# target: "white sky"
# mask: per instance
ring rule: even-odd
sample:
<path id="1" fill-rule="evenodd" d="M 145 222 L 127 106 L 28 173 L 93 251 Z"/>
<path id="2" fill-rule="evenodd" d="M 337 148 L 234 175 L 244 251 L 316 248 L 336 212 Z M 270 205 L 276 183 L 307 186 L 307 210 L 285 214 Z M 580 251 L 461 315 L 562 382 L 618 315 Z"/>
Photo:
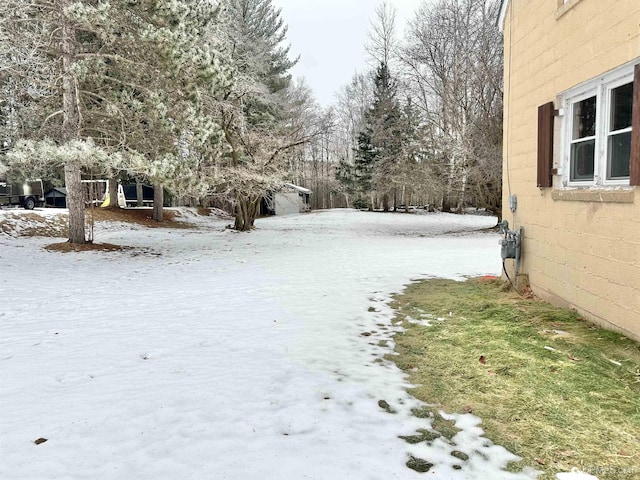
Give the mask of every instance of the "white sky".
<path id="1" fill-rule="evenodd" d="M 292 71 L 294 77 L 304 77 L 313 90 L 319 102 L 325 106 L 333 103 L 335 94 L 341 87 L 350 81 L 354 73 L 363 71 L 366 66 L 366 54 L 364 50 L 370 23 L 374 17 L 375 9 L 382 1 L 373 0 L 271 0 L 274 6 L 282 8 L 282 17 L 289 28 L 288 35 L 292 57 L 301 56 L 299 63 Z M 398 10 L 397 24 L 398 34 L 401 35 L 407 20 L 413 17 L 415 11 L 425 0 L 387 0 Z"/>

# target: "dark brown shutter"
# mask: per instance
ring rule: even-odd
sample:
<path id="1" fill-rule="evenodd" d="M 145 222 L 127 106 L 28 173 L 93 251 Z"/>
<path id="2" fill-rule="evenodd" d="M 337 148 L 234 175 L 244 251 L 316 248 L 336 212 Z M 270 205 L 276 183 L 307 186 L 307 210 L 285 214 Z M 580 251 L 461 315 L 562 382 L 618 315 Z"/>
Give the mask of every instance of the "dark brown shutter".
<path id="1" fill-rule="evenodd" d="M 635 66 L 633 102 L 632 125 L 632 137 L 630 163 L 630 185 L 640 185 L 640 64 Z"/>
<path id="2" fill-rule="evenodd" d="M 553 151 L 554 107 L 553 101 L 543 105 L 538 108 L 538 148 L 537 171 L 537 186 L 543 188 L 552 186 Z"/>

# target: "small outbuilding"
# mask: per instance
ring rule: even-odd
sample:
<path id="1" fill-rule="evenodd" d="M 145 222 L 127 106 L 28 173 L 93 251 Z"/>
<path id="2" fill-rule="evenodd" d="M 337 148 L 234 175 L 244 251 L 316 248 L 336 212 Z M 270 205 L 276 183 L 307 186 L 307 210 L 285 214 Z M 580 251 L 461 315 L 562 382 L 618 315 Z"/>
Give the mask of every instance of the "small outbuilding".
<path id="1" fill-rule="evenodd" d="M 306 188 L 290 183 L 286 183 L 280 191 L 276 192 L 270 192 L 262 199 L 260 211 L 261 215 L 289 215 L 302 213 L 310 211 L 310 198 L 312 191 Z"/>
<path id="2" fill-rule="evenodd" d="M 47 207 L 62 208 L 67 208 L 66 202 L 67 192 L 66 188 L 62 187 L 54 187 L 45 194 L 45 204 Z"/>

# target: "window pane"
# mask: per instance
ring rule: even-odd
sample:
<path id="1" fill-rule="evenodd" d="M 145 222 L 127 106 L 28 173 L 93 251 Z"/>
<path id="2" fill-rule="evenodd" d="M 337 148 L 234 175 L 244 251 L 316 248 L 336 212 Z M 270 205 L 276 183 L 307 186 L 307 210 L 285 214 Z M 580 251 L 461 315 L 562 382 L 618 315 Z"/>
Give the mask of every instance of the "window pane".
<path id="1" fill-rule="evenodd" d="M 596 126 L 596 97 L 594 96 L 576 103 L 573 106 L 573 138 L 574 140 L 586 137 L 595 136 Z"/>
<path id="2" fill-rule="evenodd" d="M 571 144 L 571 180 L 574 181 L 594 180 L 594 165 L 595 139 L 582 142 Z"/>
<path id="3" fill-rule="evenodd" d="M 624 177 L 629 177 L 629 168 L 631 144 L 631 131 L 619 134 L 609 136 L 608 155 L 609 160 L 608 171 L 608 178 L 612 179 Z"/>
<path id="4" fill-rule="evenodd" d="M 616 131 L 630 127 L 632 123 L 632 109 L 633 87 L 633 83 L 630 83 L 611 90 L 611 114 L 610 131 Z"/>

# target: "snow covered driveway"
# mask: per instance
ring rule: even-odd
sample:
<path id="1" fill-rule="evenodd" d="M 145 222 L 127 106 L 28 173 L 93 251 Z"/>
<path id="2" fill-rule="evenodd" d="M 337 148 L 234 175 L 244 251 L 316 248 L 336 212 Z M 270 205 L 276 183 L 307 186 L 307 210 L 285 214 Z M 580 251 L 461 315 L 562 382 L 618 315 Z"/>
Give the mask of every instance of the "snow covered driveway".
<path id="1" fill-rule="evenodd" d="M 224 229 L 225 221 L 204 219 L 200 230 L 133 229 L 123 225 L 100 229 L 95 240 L 141 247 L 135 252 L 53 254 L 38 248 L 52 240 L 0 237 L 0 479 L 181 479 L 279 480 L 404 479 L 532 479 L 533 474 L 512 474 L 498 470 L 514 457 L 478 435 L 477 419 L 470 415 L 458 416 L 460 431 L 456 449 L 471 456 L 467 463 L 454 458 L 445 442 L 410 445 L 397 437 L 429 426 L 426 420 L 412 417 L 408 410 L 419 404 L 405 392 L 406 380 L 392 364 L 378 360 L 389 350 L 376 344 L 391 333 L 391 313 L 384 302 L 412 279 L 431 276 L 457 278 L 467 275 L 498 274 L 500 268 L 498 234 L 469 232 L 495 224 L 495 218 L 438 214 L 420 215 L 378 214 L 349 211 L 333 211 L 258 220 L 258 230 L 244 235 Z M 435 464 L 428 474 L 420 474 L 404 466 L 410 454 Z M 389 414 L 377 404 L 384 399 L 397 413 Z M 42 436 L 47 442 L 36 445 L 34 441 Z"/>

